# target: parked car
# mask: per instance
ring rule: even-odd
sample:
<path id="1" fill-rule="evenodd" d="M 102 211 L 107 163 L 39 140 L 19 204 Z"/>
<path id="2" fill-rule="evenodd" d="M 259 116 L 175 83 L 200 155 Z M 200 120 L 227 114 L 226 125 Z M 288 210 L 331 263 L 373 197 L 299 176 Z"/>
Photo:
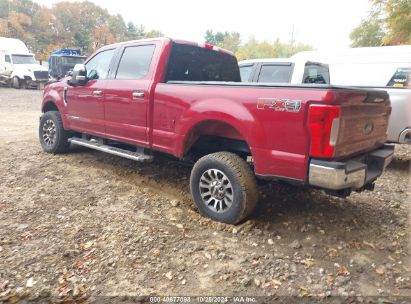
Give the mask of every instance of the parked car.
<path id="1" fill-rule="evenodd" d="M 355 48 L 332 53 L 315 51 L 303 52 L 297 54 L 290 58 L 264 59 L 247 60 L 239 63 L 243 82 L 251 82 L 303 84 L 326 84 L 350 86 L 355 86 L 372 89 L 382 89 L 388 92 L 391 100 L 392 112 L 388 129 L 388 141 L 396 143 L 411 143 L 411 91 L 409 82 L 411 67 L 411 46 L 392 46 L 386 47 Z"/>
<path id="2" fill-rule="evenodd" d="M 85 56 L 81 56 L 81 51 L 78 49 L 72 49 L 64 48 L 52 52 L 51 56 L 48 58 L 49 70 L 49 75 L 51 79 L 56 80 L 60 79 L 65 76 L 66 76 L 69 71 L 73 69 L 76 64 L 83 63 L 86 58 Z"/>
<path id="3" fill-rule="evenodd" d="M 393 146 L 384 144 L 386 140 L 386 130 L 391 109 L 387 93 L 382 91 L 335 87 L 328 85 L 300 86 L 241 83 L 238 61 L 231 52 L 212 46 L 165 38 L 159 38 L 113 44 L 103 47 L 88 58 L 85 63 L 76 65 L 71 76 L 47 85 L 44 92 L 39 129 L 40 142 L 44 151 L 51 153 L 66 152 L 72 143 L 142 162 L 153 160 L 155 150 L 194 163 L 190 179 L 191 194 L 200 213 L 215 220 L 227 223 L 238 223 L 252 212 L 257 202 L 256 178 L 281 180 L 322 189 L 334 195 L 347 196 L 353 191 L 373 190 L 375 182 L 392 159 Z"/>
<path id="4" fill-rule="evenodd" d="M 0 37 L 0 83 L 16 88 L 16 89 L 30 87 L 35 88 L 39 88 L 48 81 L 48 73 L 47 69 L 36 62 L 34 55 L 30 52 L 25 44 L 21 40 L 9 38 Z"/>

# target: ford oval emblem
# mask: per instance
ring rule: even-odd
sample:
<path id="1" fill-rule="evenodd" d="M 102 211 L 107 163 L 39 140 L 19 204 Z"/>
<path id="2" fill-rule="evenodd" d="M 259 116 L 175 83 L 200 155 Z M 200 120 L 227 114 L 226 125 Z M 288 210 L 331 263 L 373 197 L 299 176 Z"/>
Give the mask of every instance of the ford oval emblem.
<path id="1" fill-rule="evenodd" d="M 373 129 L 374 129 L 374 125 L 373 122 L 368 122 L 364 125 L 363 129 L 363 133 L 368 135 L 368 134 L 372 133 Z"/>

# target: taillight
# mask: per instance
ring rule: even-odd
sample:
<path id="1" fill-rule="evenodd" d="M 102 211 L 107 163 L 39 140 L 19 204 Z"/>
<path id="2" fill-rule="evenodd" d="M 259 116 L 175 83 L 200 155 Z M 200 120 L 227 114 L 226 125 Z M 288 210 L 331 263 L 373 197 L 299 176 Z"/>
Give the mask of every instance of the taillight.
<path id="1" fill-rule="evenodd" d="M 198 46 L 204 48 L 211 50 L 218 51 L 220 50 L 220 48 L 211 44 L 207 43 L 198 43 Z"/>
<path id="2" fill-rule="evenodd" d="M 340 116 L 341 111 L 339 106 L 319 105 L 310 105 L 309 110 L 308 125 L 311 137 L 310 150 L 310 157 L 332 158 L 335 154 L 335 147 L 338 139 Z"/>
<path id="3" fill-rule="evenodd" d="M 206 49 L 211 49 L 211 51 L 214 47 L 214 45 L 207 43 L 205 43 L 204 46 Z"/>

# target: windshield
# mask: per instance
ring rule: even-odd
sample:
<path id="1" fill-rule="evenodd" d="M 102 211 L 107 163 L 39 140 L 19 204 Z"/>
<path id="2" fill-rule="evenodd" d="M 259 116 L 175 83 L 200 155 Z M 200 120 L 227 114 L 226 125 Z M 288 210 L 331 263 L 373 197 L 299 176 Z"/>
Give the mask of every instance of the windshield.
<path id="1" fill-rule="evenodd" d="M 13 64 L 36 64 L 36 62 L 34 58 L 34 56 L 30 55 L 12 55 L 12 58 Z"/>
<path id="2" fill-rule="evenodd" d="M 411 68 L 398 68 L 387 85 L 387 86 L 392 87 L 406 87 L 410 84 L 408 82 L 411 72 Z"/>
<path id="3" fill-rule="evenodd" d="M 80 57 L 62 57 L 62 63 L 65 64 L 69 64 L 74 66 L 76 64 L 80 64 L 84 62 L 84 58 Z"/>

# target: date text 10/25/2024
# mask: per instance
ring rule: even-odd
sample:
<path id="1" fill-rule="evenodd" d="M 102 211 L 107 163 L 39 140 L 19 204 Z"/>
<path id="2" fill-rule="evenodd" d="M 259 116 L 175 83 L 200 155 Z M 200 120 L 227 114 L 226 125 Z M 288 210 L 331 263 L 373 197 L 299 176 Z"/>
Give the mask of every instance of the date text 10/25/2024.
<path id="1" fill-rule="evenodd" d="M 226 297 L 222 296 L 163 296 L 165 297 L 158 296 L 150 297 L 150 303 L 257 303 L 257 299 L 255 297 L 241 296 Z"/>

